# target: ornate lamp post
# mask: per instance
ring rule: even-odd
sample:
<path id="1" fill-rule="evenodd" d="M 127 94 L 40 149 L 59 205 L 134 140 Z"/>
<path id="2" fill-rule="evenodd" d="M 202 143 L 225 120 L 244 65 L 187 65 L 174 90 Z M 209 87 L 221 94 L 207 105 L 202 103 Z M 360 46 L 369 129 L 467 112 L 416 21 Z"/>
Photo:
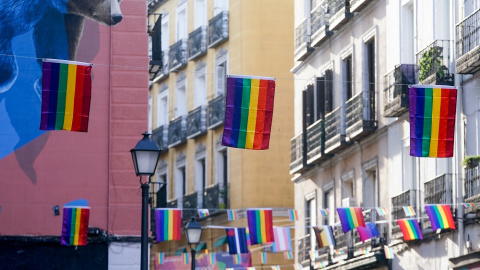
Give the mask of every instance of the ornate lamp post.
<path id="1" fill-rule="evenodd" d="M 201 226 L 198 222 L 196 222 L 194 217 L 192 217 L 192 219 L 185 227 L 185 234 L 187 239 L 187 243 L 190 245 L 191 251 L 192 261 L 191 266 L 191 270 L 195 270 L 195 255 L 196 251 L 194 247 L 191 246 L 193 245 L 197 245 L 200 241 L 201 235 L 203 230 Z"/>

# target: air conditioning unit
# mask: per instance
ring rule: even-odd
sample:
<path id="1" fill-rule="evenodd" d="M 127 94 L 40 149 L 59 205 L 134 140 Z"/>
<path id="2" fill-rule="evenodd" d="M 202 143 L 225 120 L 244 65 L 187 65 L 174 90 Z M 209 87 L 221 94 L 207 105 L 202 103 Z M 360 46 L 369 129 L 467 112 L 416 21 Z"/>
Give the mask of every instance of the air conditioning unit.
<path id="1" fill-rule="evenodd" d="M 356 199 L 353 197 L 347 197 L 349 198 L 342 199 L 342 207 L 354 207 L 358 204 L 356 204 Z"/>

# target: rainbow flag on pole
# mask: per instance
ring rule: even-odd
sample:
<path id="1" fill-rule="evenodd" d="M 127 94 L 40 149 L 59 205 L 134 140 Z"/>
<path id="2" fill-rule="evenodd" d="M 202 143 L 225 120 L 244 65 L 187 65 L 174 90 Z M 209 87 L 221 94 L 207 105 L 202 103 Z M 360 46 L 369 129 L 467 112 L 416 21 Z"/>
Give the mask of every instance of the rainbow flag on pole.
<path id="1" fill-rule="evenodd" d="M 83 246 L 87 244 L 88 226 L 89 221 L 90 207 L 67 207 L 69 206 L 63 208 L 63 221 L 61 241 L 61 245 Z"/>
<path id="2" fill-rule="evenodd" d="M 408 217 L 414 216 L 416 215 L 415 211 L 412 206 L 403 206 L 403 209 L 405 213 L 405 216 Z"/>
<path id="3" fill-rule="evenodd" d="M 433 231 L 436 231 L 438 229 L 456 229 L 455 226 L 450 207 L 449 205 L 442 205 L 438 204 L 436 205 L 426 205 L 425 208 L 426 210 L 432 226 Z"/>
<path id="4" fill-rule="evenodd" d="M 260 261 L 262 264 L 266 264 L 267 262 L 267 253 L 265 252 L 260 252 L 259 258 L 260 256 Z"/>
<path id="5" fill-rule="evenodd" d="M 365 227 L 360 227 L 362 226 L 357 227 L 357 231 L 360 237 L 360 240 L 363 242 L 371 238 L 380 236 L 380 234 L 375 224 L 376 223 L 368 222 Z"/>
<path id="6" fill-rule="evenodd" d="M 171 240 L 181 240 L 181 219 L 182 213 L 180 209 L 175 209 L 164 208 L 160 209 L 155 209 L 156 221 L 156 238 L 157 242 L 161 242 Z"/>
<path id="7" fill-rule="evenodd" d="M 290 209 L 289 212 L 289 220 L 292 221 L 298 221 L 298 215 L 297 210 L 293 209 Z"/>
<path id="8" fill-rule="evenodd" d="M 418 85 L 409 88 L 409 104 L 410 126 L 410 155 L 418 157 L 452 157 L 453 153 L 457 92 L 456 88 L 445 86 L 430 86 Z"/>
<path id="9" fill-rule="evenodd" d="M 387 209 L 383 207 L 378 207 L 376 208 L 378 215 L 383 217 L 384 216 L 388 213 Z"/>
<path id="10" fill-rule="evenodd" d="M 393 259 L 394 257 L 393 249 L 389 246 L 385 245 L 384 247 L 385 257 L 387 259 Z"/>
<path id="11" fill-rule="evenodd" d="M 293 252 L 291 251 L 284 251 L 284 258 L 285 260 L 289 260 L 293 259 Z"/>
<path id="12" fill-rule="evenodd" d="M 258 150 L 263 150 L 269 148 L 270 135 L 274 103 L 275 85 L 275 79 L 267 77 L 241 76 L 228 75 L 227 78 L 227 87 L 225 117 L 224 129 L 222 141 L 222 145 L 231 147 Z"/>
<path id="13" fill-rule="evenodd" d="M 49 59 L 45 59 L 43 63 L 42 90 L 41 118 L 40 125 L 40 130 L 62 130 L 87 132 L 89 116 L 91 96 L 91 71 L 92 65 L 88 63 L 62 60 Z"/>
<path id="14" fill-rule="evenodd" d="M 236 210 L 227 210 L 227 214 L 229 222 L 230 221 L 237 220 L 238 218 L 238 212 L 237 214 Z"/>
<path id="15" fill-rule="evenodd" d="M 417 220 L 415 219 L 400 219 L 396 221 L 399 225 L 403 235 L 405 241 L 423 239 L 423 236 Z"/>
<path id="16" fill-rule="evenodd" d="M 247 210 L 247 214 L 248 226 L 250 235 L 251 245 L 261 244 L 274 242 L 272 210 L 270 209 L 257 209 L 253 210 Z"/>
<path id="17" fill-rule="evenodd" d="M 337 208 L 337 212 L 339 216 L 341 223 L 343 232 L 346 233 L 351 230 L 358 227 L 359 226 L 365 227 L 364 216 L 363 218 L 362 208 L 360 207 L 349 207 L 347 208 Z"/>

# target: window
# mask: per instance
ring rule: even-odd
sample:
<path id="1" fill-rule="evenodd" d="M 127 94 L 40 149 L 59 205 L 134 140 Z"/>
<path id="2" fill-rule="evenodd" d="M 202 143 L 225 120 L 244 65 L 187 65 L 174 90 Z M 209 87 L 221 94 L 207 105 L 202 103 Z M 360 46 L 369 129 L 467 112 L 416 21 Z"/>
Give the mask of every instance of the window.
<path id="1" fill-rule="evenodd" d="M 317 216 L 316 197 L 316 193 L 314 192 L 306 196 L 305 200 L 305 234 L 310 236 L 309 237 L 305 239 L 305 245 L 306 247 L 310 247 L 309 249 L 311 250 L 315 250 L 315 246 L 316 240 L 312 227 L 317 225 Z"/>
<path id="2" fill-rule="evenodd" d="M 198 205 L 199 207 L 203 207 L 203 195 L 207 186 L 206 169 L 206 147 L 202 144 L 200 143 L 197 147 L 196 151 L 195 152 L 195 168 L 194 166 L 195 174 L 194 173 L 195 181 L 195 190 L 197 193 L 198 198 L 197 196 Z"/>
<path id="3" fill-rule="evenodd" d="M 342 67 L 343 75 L 343 83 L 344 87 L 345 99 L 346 101 L 352 98 L 353 94 L 353 87 L 352 60 L 352 56 L 350 55 L 343 59 L 343 69 Z"/>
<path id="4" fill-rule="evenodd" d="M 401 24 L 403 26 L 399 29 L 401 30 L 400 37 L 400 45 L 401 63 L 410 64 L 415 63 L 414 38 L 414 14 L 413 1 L 402 1 L 401 12 Z"/>
<path id="5" fill-rule="evenodd" d="M 324 187 L 323 206 L 324 209 L 328 209 L 330 214 L 324 219 L 324 224 L 334 226 L 336 213 L 334 196 L 333 181 L 329 184 L 328 184 Z"/>
<path id="6" fill-rule="evenodd" d="M 207 91 L 206 72 L 206 68 L 204 62 L 200 62 L 195 73 L 194 92 L 194 106 L 195 108 L 202 105 L 206 105 L 207 103 Z"/>
<path id="7" fill-rule="evenodd" d="M 309 126 L 318 120 L 324 118 L 325 112 L 325 106 L 326 102 L 325 96 L 326 82 L 325 77 L 319 77 L 314 79 L 313 83 L 307 85 L 305 90 L 303 92 L 303 118 L 305 130 Z"/>
<path id="8" fill-rule="evenodd" d="M 221 136 L 216 143 L 216 157 L 215 155 L 216 162 L 215 166 L 216 178 L 216 182 L 219 186 L 221 196 L 220 197 L 220 209 L 229 209 L 229 188 L 228 165 L 228 152 L 226 147 L 221 145 Z"/>
<path id="9" fill-rule="evenodd" d="M 161 18 L 162 23 L 161 28 L 162 38 L 161 43 L 162 51 L 168 51 L 169 49 L 170 43 L 169 36 L 170 38 L 169 32 L 170 34 L 169 23 L 169 16 L 167 12 L 166 14 L 162 14 L 162 20 Z"/>
<path id="10" fill-rule="evenodd" d="M 177 157 L 176 160 L 176 164 L 174 176 L 175 178 L 175 194 L 179 206 L 183 205 L 183 198 L 187 193 L 187 185 L 186 181 L 187 177 L 186 165 L 186 155 L 182 152 L 180 152 Z"/>
<path id="11" fill-rule="evenodd" d="M 178 41 L 182 39 L 186 39 L 188 38 L 187 25 L 188 20 L 187 19 L 187 3 L 185 0 L 185 2 L 181 4 L 177 7 L 176 14 L 176 41 Z"/>
<path id="12" fill-rule="evenodd" d="M 185 74 L 184 76 L 182 72 L 178 77 L 175 93 L 175 118 L 187 114 L 187 94 L 186 79 Z"/>
<path id="13" fill-rule="evenodd" d="M 403 191 L 406 191 L 412 189 L 416 189 L 415 165 L 415 158 L 411 156 L 410 155 L 410 143 L 409 139 L 405 139 L 403 142 L 402 161 L 402 183 Z"/>
<path id="14" fill-rule="evenodd" d="M 167 174 L 168 170 L 168 166 L 166 162 L 160 159 L 159 163 L 155 182 L 157 182 L 154 187 L 158 190 L 156 194 L 156 207 L 160 208 L 165 207 L 166 207 L 167 203 L 167 200 L 172 193 L 168 194 L 168 185 L 173 186 L 172 183 L 168 183 L 168 178 Z M 164 183 L 166 184 L 161 184 Z"/>
<path id="15" fill-rule="evenodd" d="M 214 3 L 214 16 L 223 11 L 228 11 L 229 1 L 230 0 L 215 0 Z"/>
<path id="16" fill-rule="evenodd" d="M 353 199 L 355 197 L 354 184 L 354 171 L 352 170 L 347 173 L 343 175 L 342 174 L 341 180 L 342 184 L 341 185 L 341 193 L 342 205 L 344 199 L 351 198 Z M 343 204 L 342 207 L 344 206 Z"/>
<path id="17" fill-rule="evenodd" d="M 162 85 L 159 90 L 157 97 L 157 127 L 168 124 L 169 118 L 168 113 L 169 109 L 168 102 L 168 89 L 166 85 Z"/>
<path id="18" fill-rule="evenodd" d="M 227 63 L 226 59 L 222 59 L 217 62 L 215 70 L 216 82 L 216 95 L 225 95 L 226 81 L 227 67 Z"/>
<path id="19" fill-rule="evenodd" d="M 328 69 L 324 71 L 325 83 L 325 95 L 324 93 L 325 99 L 325 105 L 324 110 L 325 108 L 325 114 L 327 114 L 333 110 L 333 73 L 332 69 Z"/>
<path id="20" fill-rule="evenodd" d="M 151 134 L 152 128 L 152 122 L 153 108 L 152 110 L 153 104 L 152 97 L 149 93 L 148 104 L 148 130 Z"/>
<path id="21" fill-rule="evenodd" d="M 194 28 L 197 29 L 198 27 L 207 25 L 207 0 L 195 0 L 194 5 Z"/>
<path id="22" fill-rule="evenodd" d="M 375 38 L 370 38 L 364 45 L 366 52 L 366 66 L 365 70 L 367 71 L 366 73 L 368 85 L 365 91 L 368 91 L 368 95 L 363 95 L 368 97 L 368 106 L 364 106 L 364 113 L 365 119 L 375 119 L 375 61 L 376 63 L 375 54 Z"/>

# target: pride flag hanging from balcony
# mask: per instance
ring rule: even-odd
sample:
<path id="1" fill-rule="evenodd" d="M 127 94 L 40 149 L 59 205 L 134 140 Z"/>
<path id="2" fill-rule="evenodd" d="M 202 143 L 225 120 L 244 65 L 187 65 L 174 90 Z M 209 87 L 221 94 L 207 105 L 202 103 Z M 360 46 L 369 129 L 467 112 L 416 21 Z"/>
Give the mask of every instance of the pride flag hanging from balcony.
<path id="1" fill-rule="evenodd" d="M 337 210 L 341 223 L 343 232 L 346 233 L 351 230 L 358 227 L 359 226 L 365 227 L 364 216 L 363 218 L 362 208 L 360 207 L 350 207 L 346 208 L 337 208 Z"/>
<path id="2" fill-rule="evenodd" d="M 260 150 L 269 149 L 269 144 L 274 103 L 275 85 L 275 79 L 267 77 L 243 76 L 229 75 L 227 78 L 227 86 L 225 116 L 224 130 L 222 141 L 222 145 L 231 147 L 249 149 Z"/>
<path id="3" fill-rule="evenodd" d="M 156 225 L 156 238 L 157 242 L 161 242 L 171 240 L 181 240 L 181 219 L 182 213 L 180 209 L 171 209 L 166 208 L 162 209 L 155 209 Z"/>
<path id="4" fill-rule="evenodd" d="M 376 223 L 368 222 L 367 222 L 365 227 L 360 227 L 362 226 L 357 227 L 357 230 L 361 241 L 364 242 L 369 239 L 375 237 L 380 236 L 380 234 L 375 224 Z"/>
<path id="5" fill-rule="evenodd" d="M 409 93 L 410 134 L 410 155 L 418 157 L 452 157 L 453 153 L 457 91 L 455 88 L 446 86 L 426 86 L 418 85 L 410 88 Z"/>
<path id="6" fill-rule="evenodd" d="M 426 205 L 425 208 L 432 226 L 433 231 L 436 231 L 438 229 L 456 229 L 455 226 L 450 207 L 449 205 Z"/>
<path id="7" fill-rule="evenodd" d="M 274 242 L 273 226 L 272 213 L 272 209 L 256 209 L 254 210 L 247 210 L 247 214 L 248 226 L 250 235 L 251 245 L 261 244 Z"/>
<path id="8" fill-rule="evenodd" d="M 91 94 L 91 71 L 92 65 L 88 63 L 62 60 L 46 59 L 43 63 L 42 90 L 42 98 L 41 113 L 40 130 L 61 130 L 87 132 L 88 128 Z"/>
<path id="9" fill-rule="evenodd" d="M 63 224 L 62 229 L 61 244 L 63 245 L 82 246 L 87 245 L 88 225 L 89 221 L 90 207 L 64 206 L 63 213 Z"/>
<path id="10" fill-rule="evenodd" d="M 333 234 L 333 230 L 331 226 L 327 225 L 323 225 L 319 227 L 313 227 L 313 228 L 317 241 L 319 247 L 335 246 L 336 243 Z"/>
<path id="11" fill-rule="evenodd" d="M 415 219 L 400 219 L 396 221 L 399 225 L 403 235 L 405 241 L 423 239 L 423 236 L 417 220 Z"/>

